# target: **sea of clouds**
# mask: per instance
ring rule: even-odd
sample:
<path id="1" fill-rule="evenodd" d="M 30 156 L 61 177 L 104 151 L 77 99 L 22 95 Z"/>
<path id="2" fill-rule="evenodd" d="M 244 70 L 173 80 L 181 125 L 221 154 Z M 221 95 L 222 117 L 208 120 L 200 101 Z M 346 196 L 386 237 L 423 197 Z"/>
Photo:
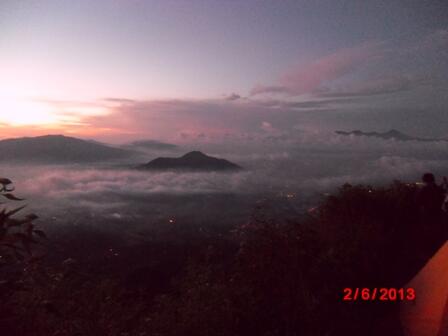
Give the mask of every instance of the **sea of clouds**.
<path id="1" fill-rule="evenodd" d="M 344 183 L 359 184 L 384 185 L 396 179 L 411 182 L 417 181 L 424 172 L 431 171 L 439 177 L 448 174 L 448 157 L 446 153 L 447 142 L 404 142 L 363 137 L 323 136 L 309 137 L 286 142 L 268 141 L 262 146 L 241 145 L 237 147 L 226 144 L 197 145 L 196 147 L 211 155 L 224 157 L 243 166 L 244 170 L 233 173 L 203 172 L 150 172 L 110 165 L 90 166 L 72 165 L 68 166 L 54 165 L 2 165 L 0 175 L 12 179 L 15 183 L 17 195 L 26 198 L 31 210 L 70 220 L 73 214 L 109 218 L 113 220 L 123 221 L 127 218 L 149 218 L 156 222 L 172 217 L 205 221 L 242 219 L 250 213 L 250 209 L 258 199 L 282 197 L 286 195 L 295 195 L 289 202 L 295 202 L 296 207 L 305 210 L 323 194 L 332 192 Z"/>

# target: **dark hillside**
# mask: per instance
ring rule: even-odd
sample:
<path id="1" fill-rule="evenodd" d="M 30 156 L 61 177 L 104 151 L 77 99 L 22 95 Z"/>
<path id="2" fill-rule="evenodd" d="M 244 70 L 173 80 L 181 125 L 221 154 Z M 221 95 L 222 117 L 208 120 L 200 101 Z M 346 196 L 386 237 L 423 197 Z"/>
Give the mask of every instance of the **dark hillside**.
<path id="1" fill-rule="evenodd" d="M 130 157 L 133 153 L 123 149 L 116 148 L 96 142 L 58 135 L 46 135 L 48 136 L 18 138 L 14 139 L 6 139 L 0 141 L 0 161 L 7 162 L 38 163 L 78 163 L 95 162 L 122 159 Z"/>

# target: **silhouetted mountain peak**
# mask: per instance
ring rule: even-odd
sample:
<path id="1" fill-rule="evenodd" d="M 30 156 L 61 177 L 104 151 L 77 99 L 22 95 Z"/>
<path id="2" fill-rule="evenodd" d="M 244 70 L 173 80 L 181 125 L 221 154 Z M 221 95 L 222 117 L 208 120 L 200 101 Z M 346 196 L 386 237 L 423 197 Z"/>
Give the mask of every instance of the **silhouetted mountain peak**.
<path id="1" fill-rule="evenodd" d="M 441 141 L 448 141 L 447 139 L 422 138 L 411 136 L 403 133 L 395 129 L 392 129 L 384 133 L 378 132 L 364 132 L 359 130 L 355 130 L 350 132 L 344 131 L 336 131 L 337 134 L 347 136 L 353 135 L 356 136 L 361 136 L 374 137 L 383 139 L 387 140 L 410 141 L 430 142 Z"/>
<path id="2" fill-rule="evenodd" d="M 404 134 L 399 131 L 395 129 L 392 129 L 387 132 L 385 133 L 392 134 Z"/>
<path id="3" fill-rule="evenodd" d="M 197 159 L 209 158 L 210 157 L 206 155 L 200 151 L 192 151 L 182 156 L 182 158 Z"/>
<path id="4" fill-rule="evenodd" d="M 141 169 L 158 170 L 170 170 L 174 169 L 179 170 L 188 170 L 211 171 L 234 170 L 242 169 L 241 167 L 227 160 L 209 156 L 199 151 L 192 151 L 178 158 L 169 158 L 159 157 L 140 167 Z"/>
<path id="5" fill-rule="evenodd" d="M 74 163 L 91 162 L 121 159 L 129 157 L 134 153 L 132 152 L 106 145 L 98 142 L 86 140 L 60 135 L 43 135 L 45 136 L 16 138 L 10 139 L 0 140 L 0 160 L 10 162 L 28 162 L 51 163 Z"/>
<path id="6" fill-rule="evenodd" d="M 34 138 L 38 138 L 55 139 L 59 139 L 70 138 L 72 137 L 68 137 L 61 134 L 48 134 L 50 135 L 45 135 L 36 137 Z M 73 137 L 72 139 L 74 139 Z"/>

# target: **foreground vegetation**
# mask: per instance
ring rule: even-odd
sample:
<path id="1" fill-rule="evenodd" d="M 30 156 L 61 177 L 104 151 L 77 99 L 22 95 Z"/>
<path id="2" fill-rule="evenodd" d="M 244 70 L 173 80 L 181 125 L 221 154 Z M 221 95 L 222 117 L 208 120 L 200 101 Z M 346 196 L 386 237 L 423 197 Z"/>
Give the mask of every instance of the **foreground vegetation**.
<path id="1" fill-rule="evenodd" d="M 81 231 L 69 232 L 48 243 L 48 257 L 31 268 L 29 262 L 20 274 L 21 288 L 10 288 L 3 297 L 0 325 L 5 335 L 218 335 L 380 335 L 401 335 L 396 302 L 343 302 L 343 289 L 347 287 L 403 287 L 446 240 L 441 228 L 421 226 L 415 201 L 416 185 L 395 182 L 386 188 L 344 185 L 335 195 L 323 199 L 319 207 L 303 219 L 281 222 L 272 217 L 269 202 L 258 203 L 250 219 L 224 233 L 203 233 L 173 228 L 168 241 L 165 234 L 146 245 L 129 247 L 119 243 L 121 238 Z M 121 252 L 101 256 L 97 253 L 113 243 Z"/>

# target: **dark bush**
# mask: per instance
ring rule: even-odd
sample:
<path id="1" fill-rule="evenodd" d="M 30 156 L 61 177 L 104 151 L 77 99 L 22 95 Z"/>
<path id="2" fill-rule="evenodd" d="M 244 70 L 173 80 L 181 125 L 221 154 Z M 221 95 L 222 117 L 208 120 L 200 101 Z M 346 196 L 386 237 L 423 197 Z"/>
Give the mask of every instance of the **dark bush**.
<path id="1" fill-rule="evenodd" d="M 27 214 L 21 218 L 17 218 L 17 214 L 25 208 L 25 206 L 16 207 L 12 209 L 8 209 L 8 203 L 24 201 L 13 194 L 14 188 L 11 180 L 4 178 L 0 178 L 0 196 L 7 201 L 0 202 L 3 207 L 0 211 L 0 266 L 3 270 L 2 274 L 8 277 L 14 275 L 14 271 L 18 271 L 26 265 L 39 259 L 33 253 L 32 245 L 39 243 L 36 239 L 45 237 L 44 232 L 35 228 L 34 222 L 38 217 L 34 214 Z M 18 285 L 12 279 L 0 279 L 0 283 L 5 287 Z"/>
<path id="2" fill-rule="evenodd" d="M 0 307 L 0 330 L 7 334 L 13 335 L 17 325 L 17 321 L 14 312 L 14 306 L 12 303 L 17 295 L 24 291 L 28 292 L 32 290 L 27 280 L 26 274 L 33 271 L 37 262 L 40 260 L 40 256 L 35 253 L 34 245 L 38 244 L 40 238 L 46 237 L 43 231 L 36 229 L 34 222 L 38 217 L 34 214 L 30 214 L 20 217 L 17 216 L 25 207 L 24 205 L 17 207 L 11 207 L 11 203 L 24 201 L 13 194 L 14 189 L 12 181 L 6 178 L 0 178 L 0 198 L 4 200 L 0 202 L 0 300 L 2 304 Z"/>
<path id="3" fill-rule="evenodd" d="M 334 195 L 324 198 L 316 210 L 299 220 L 278 220 L 267 202 L 259 204 L 248 222 L 238 226 L 224 235 L 209 236 L 181 248 L 160 244 L 163 258 L 152 266 L 147 266 L 120 279 L 70 261 L 56 267 L 46 269 L 40 281 L 36 278 L 32 294 L 15 295 L 16 301 L 22 303 L 16 314 L 30 322 L 28 327 L 20 329 L 23 335 L 162 335 L 220 335 L 257 335 L 261 336 L 284 335 L 401 335 L 396 302 L 343 302 L 343 289 L 347 287 L 403 287 L 446 240 L 437 227 L 423 226 L 415 202 L 417 190 L 415 185 L 395 182 L 387 187 L 355 186 L 345 185 Z M 177 260 L 185 265 L 175 265 L 176 271 L 165 272 L 170 262 Z M 127 263 L 131 265 L 136 261 L 129 257 Z M 164 286 L 151 286 L 154 281 Z M 133 287 L 127 287 L 131 277 Z M 151 255 L 158 255 L 155 247 Z M 179 254 L 190 255 L 173 258 Z"/>
<path id="4" fill-rule="evenodd" d="M 344 185 L 335 195 L 325 198 L 312 216 L 301 222 L 280 223 L 264 214 L 266 207 L 261 206 L 248 222 L 237 229 L 234 237 L 239 247 L 231 267 L 224 270 L 215 264 L 204 262 L 191 264 L 179 290 L 172 295 L 161 297 L 153 317 L 153 326 L 161 335 L 356 335 L 378 335 L 387 330 L 388 335 L 401 335 L 401 330 L 397 314 L 398 303 L 348 303 L 342 301 L 343 289 L 347 287 L 403 287 L 442 244 L 444 239 L 426 239 L 422 234 L 424 229 L 419 220 L 415 199 L 417 189 L 415 185 L 395 182 L 390 186 L 383 188 Z M 437 229 L 428 236 L 437 237 Z"/>

